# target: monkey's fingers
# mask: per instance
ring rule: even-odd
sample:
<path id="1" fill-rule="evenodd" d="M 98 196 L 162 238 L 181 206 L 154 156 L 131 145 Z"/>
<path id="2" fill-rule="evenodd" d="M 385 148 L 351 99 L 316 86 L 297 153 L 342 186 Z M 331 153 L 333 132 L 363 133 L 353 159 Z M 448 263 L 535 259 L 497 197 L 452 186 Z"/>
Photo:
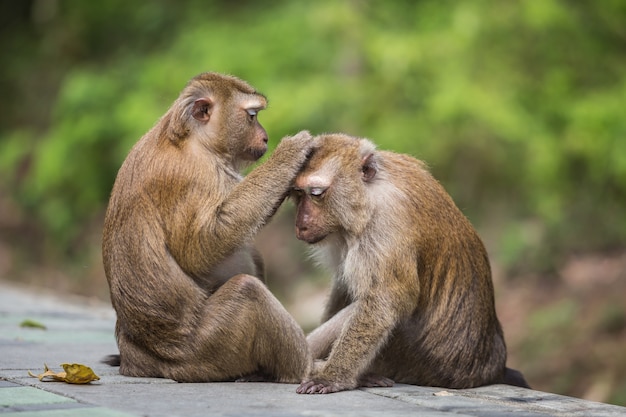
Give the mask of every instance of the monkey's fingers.
<path id="1" fill-rule="evenodd" d="M 309 381 L 302 382 L 296 390 L 297 393 L 302 394 L 325 394 L 337 392 L 343 390 L 337 385 L 332 383 L 326 382 L 317 382 L 313 380 Z"/>
<path id="2" fill-rule="evenodd" d="M 315 381 L 304 381 L 297 387 L 296 392 L 300 394 L 304 394 L 313 393 L 308 390 L 315 385 Z"/>
<path id="3" fill-rule="evenodd" d="M 296 392 L 300 394 L 313 394 L 322 393 L 322 391 L 325 386 L 323 383 L 318 383 L 314 381 L 306 381 L 302 383 L 301 383 L 299 387 L 297 388 Z"/>
<path id="4" fill-rule="evenodd" d="M 295 138 L 303 140 L 305 139 L 307 140 L 311 140 L 314 138 L 308 130 L 303 130 L 292 136 Z"/>

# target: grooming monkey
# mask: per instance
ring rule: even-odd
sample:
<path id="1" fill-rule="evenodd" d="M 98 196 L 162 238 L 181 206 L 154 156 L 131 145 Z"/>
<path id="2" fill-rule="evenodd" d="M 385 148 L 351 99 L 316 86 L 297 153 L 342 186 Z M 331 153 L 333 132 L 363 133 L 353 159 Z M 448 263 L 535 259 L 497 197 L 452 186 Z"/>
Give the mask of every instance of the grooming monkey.
<path id="1" fill-rule="evenodd" d="M 453 388 L 466 388 L 495 383 L 528 386 L 521 374 L 505 367 L 506 349 L 501 326 L 496 316 L 490 267 L 486 251 L 477 233 L 443 188 L 430 174 L 423 163 L 406 155 L 377 150 L 370 141 L 339 134 L 316 136 L 315 151 L 296 179 L 292 194 L 297 205 L 296 237 L 314 246 L 314 257 L 334 272 L 331 293 L 322 318 L 323 324 L 307 337 L 312 358 L 317 360 L 310 374 L 297 389 L 298 393 L 329 393 L 364 386 L 392 386 L 393 382 Z"/>
<path id="2" fill-rule="evenodd" d="M 120 373 L 127 376 L 161 377 L 187 382 L 262 378 L 280 382 L 300 382 L 308 370 L 310 361 L 305 338 L 300 327 L 263 284 L 262 259 L 250 243 L 257 231 L 274 213 L 285 197 L 313 145 L 308 131 L 284 138 L 267 161 L 242 178 L 239 172 L 245 165 L 258 159 L 266 152 L 268 138 L 256 115 L 267 106 L 266 98 L 241 79 L 214 73 L 203 73 L 190 80 L 169 110 L 133 147 L 118 173 L 105 218 L 103 237 L 103 259 L 113 306 L 117 314 L 116 336 L 120 353 Z"/>

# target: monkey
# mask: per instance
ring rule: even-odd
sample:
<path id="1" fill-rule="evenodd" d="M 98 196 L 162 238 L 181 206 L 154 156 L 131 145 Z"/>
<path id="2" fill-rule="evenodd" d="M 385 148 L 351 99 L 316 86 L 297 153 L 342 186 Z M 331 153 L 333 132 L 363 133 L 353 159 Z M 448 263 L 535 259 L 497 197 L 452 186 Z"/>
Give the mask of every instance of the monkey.
<path id="1" fill-rule="evenodd" d="M 314 258 L 332 272 L 331 288 L 320 326 L 307 336 L 310 352 L 315 362 L 310 373 L 296 389 L 301 394 L 331 393 L 363 386 L 387 387 L 397 383 L 454 388 L 467 388 L 496 383 L 504 383 L 528 387 L 521 373 L 505 367 L 507 353 L 501 325 L 496 315 L 490 266 L 486 250 L 476 231 L 441 185 L 429 172 L 424 162 L 407 155 L 380 150 L 369 140 L 338 133 L 316 136 L 315 150 L 295 180 L 291 195 L 296 205 L 295 233 L 298 239 L 309 244 Z"/>
<path id="2" fill-rule="evenodd" d="M 239 172 L 265 154 L 268 146 L 268 135 L 258 120 L 258 113 L 267 107 L 267 98 L 246 82 L 233 76 L 207 72 L 191 79 L 169 109 L 133 147 L 118 172 L 105 215 L 102 243 L 103 262 L 112 304 L 117 315 L 115 332 L 119 351 L 120 373 L 127 376 L 168 378 L 181 382 L 225 381 L 262 379 L 279 382 L 300 382 L 311 366 L 304 332 L 265 285 L 262 258 L 250 241 L 289 194 L 292 182 L 312 149 L 311 135 L 306 131 L 282 139 L 271 156 L 244 176 Z"/>

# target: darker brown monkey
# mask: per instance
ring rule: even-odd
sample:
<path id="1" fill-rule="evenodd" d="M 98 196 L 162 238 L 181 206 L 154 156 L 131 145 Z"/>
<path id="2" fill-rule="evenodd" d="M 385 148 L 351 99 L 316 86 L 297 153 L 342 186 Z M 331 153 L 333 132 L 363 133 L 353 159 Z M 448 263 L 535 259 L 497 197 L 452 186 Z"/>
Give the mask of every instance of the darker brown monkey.
<path id="1" fill-rule="evenodd" d="M 391 386 L 393 382 L 453 388 L 466 388 L 495 383 L 505 383 L 527 386 L 521 374 L 505 367 L 506 349 L 501 326 L 496 316 L 490 266 L 484 246 L 474 229 L 439 183 L 429 173 L 423 163 L 406 155 L 376 150 L 370 141 L 338 134 L 316 137 L 316 150 L 296 180 L 293 195 L 297 204 L 296 233 L 298 238 L 313 245 L 315 256 L 334 273 L 330 297 L 323 315 L 323 324 L 308 336 L 310 351 L 316 362 L 311 373 L 297 389 L 298 393 L 328 393 L 364 386 Z"/>
<path id="2" fill-rule="evenodd" d="M 234 77 L 205 72 L 190 80 L 170 109 L 133 148 L 118 173 L 105 218 L 103 238 L 103 259 L 113 306 L 117 314 L 116 335 L 121 358 L 120 374 L 129 376 L 164 377 L 187 382 L 232 380 L 253 375 L 281 382 L 300 382 L 310 365 L 303 331 L 264 285 L 261 258 L 250 242 L 258 230 L 270 218 L 288 193 L 294 178 L 306 159 L 312 145 L 308 131 L 284 138 L 267 161 L 242 178 L 239 171 L 244 166 L 266 153 L 268 138 L 256 115 L 267 106 L 266 98 L 245 82 Z"/>

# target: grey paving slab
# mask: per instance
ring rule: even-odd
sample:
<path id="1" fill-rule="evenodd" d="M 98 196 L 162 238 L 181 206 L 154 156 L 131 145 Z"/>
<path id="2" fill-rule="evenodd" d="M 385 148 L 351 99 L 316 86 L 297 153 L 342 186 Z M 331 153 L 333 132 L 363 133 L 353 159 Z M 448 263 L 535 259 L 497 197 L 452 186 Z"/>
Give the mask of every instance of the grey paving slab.
<path id="1" fill-rule="evenodd" d="M 4 417 L 87 417 L 134 417 L 127 413 L 117 411 L 99 407 L 83 406 L 78 406 L 74 408 L 51 408 L 35 410 L 31 409 L 22 409 L 15 411 L 0 411 L 1 415 Z"/>
<path id="2" fill-rule="evenodd" d="M 75 400 L 62 395 L 59 395 L 32 387 L 27 387 L 9 383 L 0 384 L 0 412 L 3 417 L 10 416 L 26 417 L 31 416 L 49 417 L 54 416 L 65 416 L 69 417 L 86 415 L 100 417 L 130 417 L 131 414 L 79 402 Z"/>
<path id="3" fill-rule="evenodd" d="M 27 404 L 41 404 L 64 403 L 75 403 L 75 400 L 30 387 L 19 387 L 4 388 L 0 390 L 0 406 L 4 407 L 11 406 L 15 406 Z"/>
<path id="4" fill-rule="evenodd" d="M 471 389 L 459 390 L 425 387 L 418 387 L 398 385 L 391 390 L 376 388 L 368 389 L 368 392 L 429 408 L 454 413 L 464 413 L 475 416 L 559 416 L 626 416 L 626 408 L 564 396 L 516 387 L 504 385 L 495 385 Z"/>
<path id="5" fill-rule="evenodd" d="M 184 384 L 165 379 L 151 378 L 130 378 L 119 375 L 117 369 L 100 363 L 101 357 L 118 352 L 113 335 L 115 315 L 109 306 L 77 299 L 60 298 L 12 287 L 0 281 L 0 416 L 31 417 L 77 416 L 112 417 L 145 416 L 154 417 L 169 416 L 321 416 L 423 416 L 427 417 L 462 416 L 486 417 L 497 416 L 535 417 L 556 416 L 626 416 L 626 408 L 508 386 L 498 385 L 468 390 L 456 390 L 400 385 L 390 388 L 372 388 L 327 395 L 304 396 L 295 393 L 296 385 L 263 383 L 218 383 Z M 53 370 L 61 370 L 60 363 L 81 363 L 91 367 L 101 379 L 87 385 L 75 385 L 58 382 L 42 382 L 27 375 L 29 371 L 41 374 L 45 362 Z M 27 319 L 42 323 L 47 330 L 20 327 L 20 323 Z"/>

